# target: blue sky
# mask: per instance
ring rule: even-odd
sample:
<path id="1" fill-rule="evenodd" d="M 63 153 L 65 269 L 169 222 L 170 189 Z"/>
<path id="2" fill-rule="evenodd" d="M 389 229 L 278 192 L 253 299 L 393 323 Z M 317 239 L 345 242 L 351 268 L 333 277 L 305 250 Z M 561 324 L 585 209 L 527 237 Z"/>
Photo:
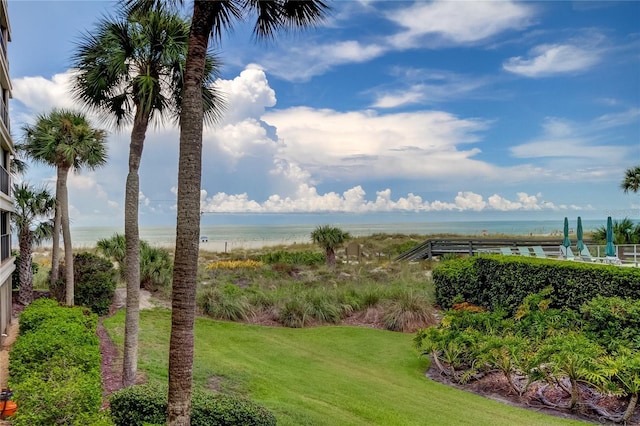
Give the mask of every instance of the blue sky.
<path id="1" fill-rule="evenodd" d="M 317 29 L 282 36 L 272 43 L 252 43 L 248 27 L 239 26 L 214 49 L 224 62 L 218 86 L 226 95 L 229 107 L 219 125 L 205 130 L 201 210 L 212 214 L 203 216 L 203 223 L 239 213 L 265 223 L 276 214 L 324 214 L 368 218 L 395 215 L 405 220 L 561 219 L 565 216 L 598 219 L 606 216 L 640 218 L 640 195 L 624 194 L 619 188 L 625 169 L 640 164 L 640 2 L 380 1 L 333 1 L 331 16 Z M 21 125 L 56 107 L 78 107 L 68 94 L 70 56 L 81 32 L 90 30 L 101 16 L 114 10 L 114 2 L 9 0 L 12 40 L 9 46 L 10 72 L 13 81 L 12 134 L 19 141 Z M 122 223 L 129 129 L 109 133 L 109 165 L 100 170 L 72 175 L 69 184 L 72 222 L 76 226 L 117 225 Z M 141 168 L 140 218 L 142 226 L 175 223 L 175 187 L 177 183 L 178 129 L 166 126 L 148 132 Z M 54 170 L 34 165 L 25 178 L 35 183 L 46 182 L 53 188 Z"/>

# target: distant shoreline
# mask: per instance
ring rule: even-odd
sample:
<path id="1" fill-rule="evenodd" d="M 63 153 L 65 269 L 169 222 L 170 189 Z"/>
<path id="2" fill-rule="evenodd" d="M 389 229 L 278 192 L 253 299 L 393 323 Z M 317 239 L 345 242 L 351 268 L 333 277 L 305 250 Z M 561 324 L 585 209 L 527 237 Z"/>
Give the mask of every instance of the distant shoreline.
<path id="1" fill-rule="evenodd" d="M 491 221 L 400 223 L 360 223 L 332 224 L 349 233 L 354 237 L 361 237 L 376 234 L 395 234 L 427 236 L 433 235 L 466 236 L 477 238 L 507 236 L 548 237 L 561 239 L 562 235 L 562 220 L 555 221 Z M 243 249 L 256 249 L 272 246 L 310 243 L 310 234 L 319 224 L 289 225 L 233 225 L 201 226 L 201 237 L 207 240 L 199 243 L 202 251 L 221 252 Z M 76 227 L 71 229 L 73 247 L 77 250 L 95 248 L 97 241 L 109 238 L 118 233 L 124 233 L 123 229 L 118 227 Z M 140 227 L 140 238 L 153 246 L 171 249 L 175 248 L 175 227 L 166 226 Z M 603 221 L 585 220 L 583 224 L 587 235 L 605 223 Z M 50 241 L 41 246 L 45 249 L 52 247 Z M 16 239 L 14 239 L 14 248 L 18 247 Z M 572 224 L 571 235 L 575 225 Z"/>

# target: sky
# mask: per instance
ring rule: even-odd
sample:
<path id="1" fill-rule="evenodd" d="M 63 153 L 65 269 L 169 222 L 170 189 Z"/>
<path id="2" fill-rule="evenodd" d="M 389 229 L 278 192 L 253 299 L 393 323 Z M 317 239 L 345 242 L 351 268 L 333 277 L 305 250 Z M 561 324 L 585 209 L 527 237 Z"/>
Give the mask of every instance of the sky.
<path id="1" fill-rule="evenodd" d="M 205 128 L 201 196 L 202 223 L 269 223 L 292 217 L 335 218 L 349 216 L 368 222 L 397 219 L 417 221 L 494 220 L 552 220 L 580 216 L 587 219 L 640 218 L 640 194 L 624 194 L 620 187 L 625 169 L 640 165 L 640 1 L 551 1 L 334 1 L 329 17 L 315 29 L 280 35 L 270 43 L 252 39 L 250 23 L 241 24 L 211 48 L 223 62 L 216 85 L 226 98 L 227 108 L 218 124 Z M 10 104 L 11 130 L 15 141 L 22 139 L 22 126 L 57 107 L 81 109 L 69 93 L 71 56 L 82 33 L 92 30 L 100 17 L 115 13 L 115 2 L 8 0 L 11 35 L 9 58 L 13 90 Z M 130 128 L 110 129 L 97 117 L 90 115 L 94 127 L 108 129 L 109 163 L 96 171 L 83 170 L 69 176 L 71 226 L 116 226 L 122 224 Z M 169 123 L 148 131 L 140 171 L 140 225 L 175 225 L 179 130 Z M 33 164 L 23 179 L 55 189 L 55 169 Z"/>

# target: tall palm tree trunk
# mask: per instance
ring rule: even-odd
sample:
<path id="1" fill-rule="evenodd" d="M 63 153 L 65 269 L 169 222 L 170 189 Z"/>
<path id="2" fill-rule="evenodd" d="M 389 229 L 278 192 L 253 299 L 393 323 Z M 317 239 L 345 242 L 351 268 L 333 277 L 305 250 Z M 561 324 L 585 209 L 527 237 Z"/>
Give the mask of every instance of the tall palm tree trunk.
<path id="1" fill-rule="evenodd" d="M 213 24 L 217 2 L 203 1 L 194 1 L 194 5 L 185 70 L 185 78 L 180 126 L 180 145 L 178 179 L 176 239 L 172 297 L 172 321 L 169 360 L 168 426 L 190 426 L 190 419 L 194 341 L 193 329 L 196 305 L 196 282 L 199 247 L 200 217 L 200 199 L 203 119 L 202 84 L 204 74 L 209 34 Z"/>
<path id="2" fill-rule="evenodd" d="M 62 190 L 62 184 L 63 180 L 66 180 L 66 172 L 63 173 L 62 169 L 58 167 L 57 169 L 56 190 L 56 206 L 54 218 L 54 226 L 52 240 L 52 254 L 50 280 L 50 287 L 53 288 L 59 278 L 60 241 L 61 227 L 61 205 L 60 201 Z"/>
<path id="3" fill-rule="evenodd" d="M 129 386 L 135 384 L 137 369 L 138 337 L 139 329 L 139 304 L 140 282 L 140 248 L 138 214 L 139 196 L 139 170 L 149 115 L 137 112 L 131 135 L 129 155 L 129 170 L 126 183 L 125 208 L 125 236 L 126 244 L 125 265 L 126 271 L 125 275 L 127 291 L 126 306 L 125 335 L 123 361 L 123 386 Z"/>
<path id="4" fill-rule="evenodd" d="M 18 299 L 19 303 L 25 306 L 29 304 L 33 301 L 33 283 L 31 251 L 31 243 L 32 237 L 30 229 L 21 229 L 19 237 L 20 255 L 19 273 L 20 281 L 20 287 L 18 295 Z"/>
<path id="5" fill-rule="evenodd" d="M 64 247 L 65 265 L 66 289 L 66 306 L 74 306 L 74 280 L 73 257 L 71 236 L 70 232 L 69 215 L 68 201 L 67 178 L 69 170 L 69 167 L 59 167 L 60 171 L 58 177 L 61 191 L 59 199 L 61 215 L 61 223 Z"/>

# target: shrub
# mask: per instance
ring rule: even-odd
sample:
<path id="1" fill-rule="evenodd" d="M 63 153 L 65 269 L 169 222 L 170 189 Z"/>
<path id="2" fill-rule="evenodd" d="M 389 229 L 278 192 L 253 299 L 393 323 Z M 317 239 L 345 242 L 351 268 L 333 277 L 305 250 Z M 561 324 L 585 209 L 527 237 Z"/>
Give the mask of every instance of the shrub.
<path id="1" fill-rule="evenodd" d="M 60 307 L 52 299 L 37 299 L 21 313 L 20 320 L 21 333 L 14 345 L 11 354 L 10 373 L 11 385 L 15 392 L 15 398 L 20 408 L 12 424 L 20 426 L 27 425 L 40 426 L 57 424 L 80 425 L 104 425 L 109 424 L 100 416 L 99 411 L 102 400 L 99 341 L 96 334 L 97 316 L 84 307 Z"/>
<path id="2" fill-rule="evenodd" d="M 403 290 L 393 299 L 385 310 L 384 321 L 386 328 L 392 331 L 413 332 L 420 328 L 426 327 L 435 324 L 434 310 L 431 303 L 424 295 L 411 290 Z"/>
<path id="3" fill-rule="evenodd" d="M 259 426 L 269 426 L 277 424 L 273 414 L 261 405 L 239 397 L 211 393 L 195 389 L 192 400 L 191 426 L 232 426 L 236 425 Z M 110 398 L 111 416 L 116 426 L 141 426 L 147 424 L 165 424 L 167 408 L 167 389 L 165 385 L 153 384 L 145 384 L 146 385 L 132 386 L 115 392 Z"/>
<path id="4" fill-rule="evenodd" d="M 278 315 L 278 320 L 282 325 L 293 328 L 301 328 L 308 323 L 307 307 L 303 301 L 297 298 L 287 300 L 280 309 Z"/>
<path id="5" fill-rule="evenodd" d="M 88 252 L 74 254 L 74 301 L 76 305 L 86 306 L 99 315 L 104 315 L 108 313 L 115 292 L 117 272 L 114 268 L 112 262 L 104 258 L 92 254 Z M 65 300 L 66 288 L 66 280 L 64 276 L 53 285 L 50 292 L 60 301 Z"/>
<path id="6" fill-rule="evenodd" d="M 140 273 L 141 287 L 151 291 L 163 290 L 170 287 L 172 280 L 173 264 L 171 256 L 167 250 L 160 248 L 152 247 L 147 244 L 141 244 L 140 263 Z"/>
<path id="7" fill-rule="evenodd" d="M 229 269 L 227 270 L 242 269 L 254 269 L 262 267 L 263 263 L 259 261 L 251 260 L 221 260 L 219 261 L 214 261 L 207 264 L 206 269 L 208 270 Z"/>
<path id="8" fill-rule="evenodd" d="M 31 303 L 28 307 L 21 312 L 19 319 L 20 335 L 22 336 L 33 330 L 38 330 L 44 322 L 61 323 L 59 324 L 70 322 L 81 324 L 88 330 L 94 330 L 97 325 L 97 317 L 91 313 L 88 309 L 79 307 L 73 308 L 69 308 L 61 307 L 56 300 L 48 298 L 39 298 Z"/>
<path id="9" fill-rule="evenodd" d="M 598 296 L 582 306 L 581 311 L 585 320 L 585 331 L 588 336 L 610 350 L 616 350 L 621 345 L 634 350 L 640 350 L 640 300 L 625 299 L 618 297 L 606 297 Z"/>
<path id="10" fill-rule="evenodd" d="M 215 287 L 210 287 L 202 290 L 198 296 L 198 305 L 205 314 L 214 318 L 233 321 L 245 320 L 253 314 L 251 306 L 247 298 L 238 287 L 232 284 L 227 284 L 221 288 Z"/>
<path id="11" fill-rule="evenodd" d="M 312 251 L 290 252 L 281 250 L 267 253 L 259 256 L 259 260 L 264 263 L 272 265 L 274 264 L 301 265 L 310 266 L 323 264 L 325 261 L 325 255 L 322 253 Z"/>
<path id="12" fill-rule="evenodd" d="M 306 315 L 321 322 L 328 323 L 337 323 L 342 319 L 341 310 L 337 302 L 331 298 L 328 294 L 318 291 L 307 293 L 305 300 L 305 306 Z"/>
<path id="13" fill-rule="evenodd" d="M 42 374 L 34 372 L 26 377 L 18 384 L 14 385 L 14 398 L 19 407 L 15 416 L 11 421 L 13 426 L 48 426 L 58 424 L 72 425 L 77 424 L 95 424 L 94 422 L 88 423 L 83 422 L 97 417 L 102 401 L 101 381 L 99 372 L 88 375 L 77 367 L 65 367 L 57 366 L 48 369 Z"/>
<path id="14" fill-rule="evenodd" d="M 155 384 L 140 385 L 132 386 L 116 391 L 109 398 L 112 419 L 116 426 L 139 426 L 145 423 L 162 424 L 166 424 L 167 400 L 167 390 L 166 386 Z"/>
<path id="15" fill-rule="evenodd" d="M 37 331 L 33 331 L 19 338 L 14 345 L 11 352 L 10 372 L 12 381 L 21 382 L 29 376 L 37 373 L 44 374 L 52 367 L 66 368 L 76 366 L 86 373 L 91 373 L 94 369 L 99 372 L 100 360 L 99 342 L 95 333 L 87 333 L 83 326 L 72 322 L 57 324 L 51 323 Z"/>
<path id="16" fill-rule="evenodd" d="M 640 268 L 621 268 L 616 266 L 578 262 L 563 262 L 551 259 L 541 259 L 516 256 L 483 255 L 445 262 L 433 271 L 437 303 L 446 308 L 450 308 L 454 300 L 458 297 L 465 301 L 490 309 L 502 307 L 513 313 L 528 294 L 535 293 L 550 285 L 555 290 L 551 298 L 551 307 L 579 310 L 582 305 L 598 295 L 610 297 L 615 296 L 640 300 Z"/>

